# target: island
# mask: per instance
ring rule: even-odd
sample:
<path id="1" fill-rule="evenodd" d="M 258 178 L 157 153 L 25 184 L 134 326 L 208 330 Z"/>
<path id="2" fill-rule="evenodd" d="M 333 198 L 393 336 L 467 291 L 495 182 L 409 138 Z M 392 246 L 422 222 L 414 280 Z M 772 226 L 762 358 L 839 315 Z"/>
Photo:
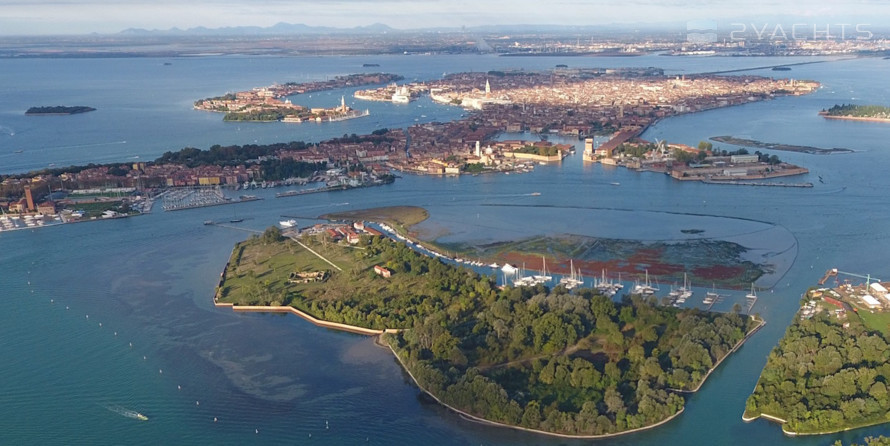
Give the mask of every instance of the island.
<path id="1" fill-rule="evenodd" d="M 222 275 L 214 298 L 215 305 L 239 311 L 289 312 L 325 327 L 381 337 L 378 341 L 392 351 L 420 389 L 442 404 L 469 419 L 498 426 L 563 437 L 596 438 L 656 427 L 682 413 L 686 394 L 698 390 L 710 373 L 764 323 L 759 319 L 734 312 L 724 314 L 659 305 L 654 298 L 628 294 L 617 301 L 593 289 L 568 289 L 563 286 L 498 286 L 495 279 L 420 252 L 421 246 L 385 237 L 382 230 L 390 225 L 359 222 L 319 224 L 298 230 L 272 227 L 236 245 Z M 425 216 L 410 209 L 372 212 L 381 216 L 394 211 L 406 223 Z"/>
<path id="2" fill-rule="evenodd" d="M 700 181 L 704 183 L 761 186 L 802 187 L 812 187 L 812 183 L 790 183 L 761 181 L 773 178 L 800 175 L 808 173 L 808 169 L 782 161 L 775 155 L 770 155 L 757 151 L 750 155 L 746 149 L 731 151 L 715 149 L 710 142 L 701 141 L 697 147 L 660 141 L 654 143 L 634 138 L 633 133 L 621 132 L 606 143 L 594 147 L 593 140 L 588 138 L 585 144 L 584 160 L 605 164 L 625 167 L 639 171 L 659 172 L 669 175 L 675 180 L 686 181 Z"/>
<path id="3" fill-rule="evenodd" d="M 822 287 L 809 289 L 801 299 L 801 308 L 778 345 L 771 353 L 752 394 L 747 401 L 743 419 L 748 422 L 761 417 L 781 424 L 786 435 L 812 435 L 832 433 L 889 422 L 887 414 L 890 409 L 890 394 L 887 387 L 890 380 L 890 303 L 887 293 L 888 284 L 869 279 L 865 284 L 853 285 L 848 281 L 840 282 L 833 288 Z M 827 272 L 821 283 L 833 276 L 849 274 L 833 270 Z"/>
<path id="4" fill-rule="evenodd" d="M 853 150 L 846 148 L 833 148 L 829 149 L 810 146 L 795 145 L 778 143 L 771 143 L 754 140 L 735 137 L 726 135 L 728 136 L 716 136 L 709 138 L 710 140 L 739 146 L 743 146 L 773 150 L 782 151 L 798 152 L 812 154 L 852 153 Z"/>
<path id="5" fill-rule="evenodd" d="M 843 104 L 833 106 L 826 110 L 824 109 L 818 113 L 825 118 L 830 119 L 840 119 L 864 121 L 877 122 L 890 122 L 890 107 L 875 105 L 865 105 Z"/>
<path id="6" fill-rule="evenodd" d="M 86 106 L 63 106 L 40 106 L 30 107 L 25 113 L 25 115 L 33 116 L 34 115 L 68 115 L 84 113 L 95 111 L 95 108 Z"/>
<path id="7" fill-rule="evenodd" d="M 286 83 L 282 85 L 275 85 L 199 100 L 194 103 L 194 109 L 224 113 L 224 121 L 246 121 L 261 122 L 280 121 L 293 123 L 310 122 L 330 122 L 367 116 L 370 112 L 355 110 L 345 104 L 345 98 L 341 97 L 340 105 L 327 108 L 321 107 L 307 107 L 292 103 L 288 96 L 360 85 L 386 83 L 401 79 L 401 76 L 383 73 L 357 74 L 336 77 L 332 80 L 303 83 Z"/>

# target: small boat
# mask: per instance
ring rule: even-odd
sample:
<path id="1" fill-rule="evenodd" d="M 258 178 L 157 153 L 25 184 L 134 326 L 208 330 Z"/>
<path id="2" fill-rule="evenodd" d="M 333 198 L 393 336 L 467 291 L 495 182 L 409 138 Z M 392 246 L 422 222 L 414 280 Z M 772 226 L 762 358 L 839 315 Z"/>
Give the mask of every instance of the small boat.
<path id="1" fill-rule="evenodd" d="M 205 225 L 213 225 L 214 222 L 211 220 L 206 220 L 202 223 Z"/>
<path id="2" fill-rule="evenodd" d="M 234 218 L 229 220 L 230 223 L 239 223 L 244 221 L 244 219 L 242 218 Z"/>
<path id="3" fill-rule="evenodd" d="M 290 228 L 296 226 L 297 222 L 295 219 L 288 219 L 290 220 L 285 220 L 279 221 L 279 225 L 283 228 Z"/>
<path id="4" fill-rule="evenodd" d="M 147 416 L 139 412 L 132 410 L 119 406 L 107 406 L 106 408 L 109 410 L 125 417 L 134 419 L 142 421 L 148 421 L 149 419 Z"/>

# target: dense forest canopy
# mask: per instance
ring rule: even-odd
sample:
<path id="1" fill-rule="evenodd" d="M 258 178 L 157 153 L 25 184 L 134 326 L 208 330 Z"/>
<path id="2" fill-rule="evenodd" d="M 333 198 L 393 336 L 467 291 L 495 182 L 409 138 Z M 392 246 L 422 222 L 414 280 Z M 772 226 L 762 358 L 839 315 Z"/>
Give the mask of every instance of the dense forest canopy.
<path id="1" fill-rule="evenodd" d="M 746 417 L 768 415 L 786 420 L 783 429 L 790 432 L 809 433 L 833 432 L 855 427 L 887 422 L 890 409 L 890 393 L 888 389 L 890 378 L 890 345 L 880 333 L 869 331 L 855 314 L 850 314 L 842 321 L 832 314 L 821 312 L 810 320 L 797 320 L 788 328 L 784 337 L 771 353 L 753 393 L 746 403 Z"/>
<path id="2" fill-rule="evenodd" d="M 828 116 L 844 116 L 870 118 L 890 119 L 890 107 L 872 105 L 840 104 L 842 105 L 835 105 L 825 111 Z"/>
<path id="3" fill-rule="evenodd" d="M 300 151 L 308 149 L 309 143 L 293 141 L 288 143 L 279 143 L 263 145 L 250 144 L 241 146 L 237 145 L 226 146 L 214 145 L 207 150 L 188 147 L 175 152 L 167 151 L 153 163 L 162 164 L 169 163 L 186 165 L 188 167 L 195 167 L 203 165 L 210 165 L 231 166 L 243 164 L 249 160 L 257 160 L 263 157 L 275 156 L 281 151 Z"/>

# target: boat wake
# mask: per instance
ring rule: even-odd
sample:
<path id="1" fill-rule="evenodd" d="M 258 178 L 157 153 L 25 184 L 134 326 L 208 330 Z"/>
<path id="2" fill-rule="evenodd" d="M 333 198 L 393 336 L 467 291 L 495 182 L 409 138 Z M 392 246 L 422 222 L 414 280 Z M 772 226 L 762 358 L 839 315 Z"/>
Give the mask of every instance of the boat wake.
<path id="1" fill-rule="evenodd" d="M 134 419 L 142 421 L 147 421 L 148 417 L 136 411 L 132 410 L 119 406 L 114 405 L 112 406 L 104 406 L 109 410 L 118 414 L 125 417 Z"/>

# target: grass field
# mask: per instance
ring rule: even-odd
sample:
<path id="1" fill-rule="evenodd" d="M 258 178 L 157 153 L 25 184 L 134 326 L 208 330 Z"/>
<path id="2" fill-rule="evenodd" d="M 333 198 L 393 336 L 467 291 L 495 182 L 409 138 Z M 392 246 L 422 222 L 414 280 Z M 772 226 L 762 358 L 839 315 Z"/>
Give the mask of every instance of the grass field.
<path id="1" fill-rule="evenodd" d="M 344 271 L 337 271 L 329 264 L 290 239 L 275 243 L 265 243 L 259 238 L 253 238 L 236 245 L 226 271 L 226 278 L 222 287 L 220 301 L 241 304 L 288 304 L 292 297 L 288 294 L 295 293 L 306 295 L 315 294 L 365 270 L 372 268 L 377 258 L 360 259 L 361 250 L 353 247 L 344 247 L 331 242 L 322 242 L 311 237 L 303 239 L 304 243 L 342 269 Z M 292 284 L 287 282 L 292 272 L 310 272 L 312 271 L 330 271 L 331 277 L 324 283 Z"/>
<path id="2" fill-rule="evenodd" d="M 338 270 L 317 256 L 290 239 L 274 243 L 264 243 L 262 238 L 252 238 L 236 245 L 227 267 L 225 279 L 221 285 L 219 301 L 245 305 L 290 305 L 305 310 L 315 301 L 325 301 L 348 300 L 361 301 L 365 298 L 403 294 L 406 289 L 418 289 L 424 287 L 424 278 L 420 276 L 399 274 L 397 280 L 384 279 L 373 272 L 374 265 L 385 264 L 388 259 L 379 254 L 372 255 L 370 250 L 355 246 L 338 244 L 325 240 L 320 236 L 305 236 L 300 241 L 342 269 Z M 328 271 L 330 275 L 324 282 L 288 283 L 290 273 L 297 272 Z"/>
<path id="3" fill-rule="evenodd" d="M 105 211 L 112 210 L 120 212 L 121 201 L 102 201 L 98 202 L 81 202 L 68 207 L 78 210 L 83 210 L 85 218 L 100 217 Z"/>
<path id="4" fill-rule="evenodd" d="M 890 337 L 890 313 L 886 312 L 880 312 L 872 313 L 867 310 L 860 309 L 857 313 L 862 321 L 868 328 L 879 331 L 884 335 Z"/>

